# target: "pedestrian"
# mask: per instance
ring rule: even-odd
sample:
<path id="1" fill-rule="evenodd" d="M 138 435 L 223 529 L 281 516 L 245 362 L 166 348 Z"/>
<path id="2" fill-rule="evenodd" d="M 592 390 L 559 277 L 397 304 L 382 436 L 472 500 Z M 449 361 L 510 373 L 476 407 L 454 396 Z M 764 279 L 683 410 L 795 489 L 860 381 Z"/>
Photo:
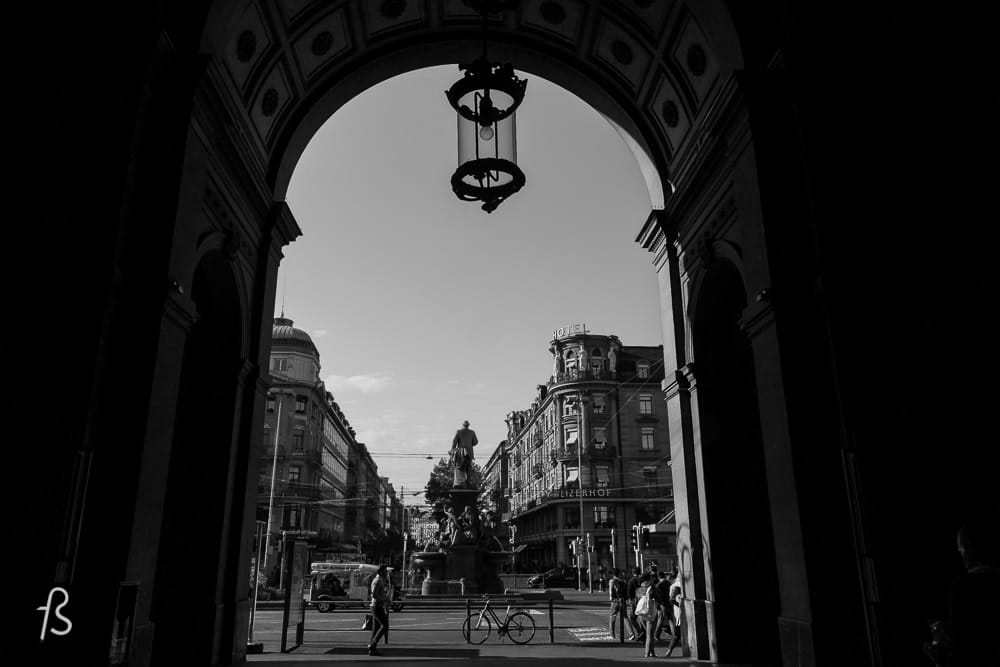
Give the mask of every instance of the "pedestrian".
<path id="1" fill-rule="evenodd" d="M 599 578 L 600 592 L 606 592 L 607 576 L 607 572 L 605 567 L 603 563 L 599 566 Z"/>
<path id="2" fill-rule="evenodd" d="M 370 587 L 371 599 L 370 608 L 373 619 L 371 639 L 368 648 L 368 655 L 373 656 L 381 655 L 376 649 L 380 639 L 387 637 L 389 626 L 388 612 L 389 598 L 389 585 L 387 579 L 387 569 L 385 565 L 380 565 Z"/>
<path id="3" fill-rule="evenodd" d="M 627 639 L 641 642 L 645 640 L 643 625 L 636 619 L 635 608 L 637 600 L 637 592 L 641 583 L 640 577 L 641 571 L 638 566 L 632 568 L 632 576 L 627 583 L 627 617 L 630 623 L 632 635 Z"/>
<path id="4" fill-rule="evenodd" d="M 950 587 L 948 599 L 949 612 L 947 623 L 937 622 L 932 627 L 935 640 L 925 646 L 925 653 L 937 664 L 946 664 L 953 667 L 983 667 L 1000 665 L 1000 644 L 995 637 L 1000 623 L 1000 544 L 998 540 L 997 517 L 985 517 L 968 521 L 957 533 L 957 546 L 965 571 Z"/>
<path id="5" fill-rule="evenodd" d="M 662 601 L 656 586 L 656 582 L 651 573 L 644 573 L 641 578 L 641 585 L 637 592 L 637 600 L 635 608 L 635 615 L 637 619 L 645 628 L 645 657 L 655 657 L 654 642 L 655 628 L 658 620 L 659 610 Z"/>
<path id="6" fill-rule="evenodd" d="M 669 602 L 669 597 L 670 581 L 666 571 L 660 571 L 658 575 L 658 579 L 655 583 L 661 604 L 657 622 L 655 635 L 657 640 L 661 640 L 663 631 L 666 630 L 672 637 L 673 633 L 673 616 Z"/>
<path id="7" fill-rule="evenodd" d="M 624 621 L 627 616 L 626 611 L 627 591 L 625 582 L 619 569 L 612 570 L 609 588 L 610 609 L 609 616 L 609 630 L 612 638 L 617 638 L 616 632 L 616 628 L 621 622 L 624 631 Z"/>
<path id="8" fill-rule="evenodd" d="M 666 656 L 669 657 L 676 646 L 680 643 L 680 639 L 683 631 L 683 617 L 680 603 L 682 592 L 682 585 L 679 573 L 675 567 L 674 572 L 675 577 L 670 586 L 667 601 L 668 613 L 673 614 L 674 622 L 672 637 L 668 646 Z"/>

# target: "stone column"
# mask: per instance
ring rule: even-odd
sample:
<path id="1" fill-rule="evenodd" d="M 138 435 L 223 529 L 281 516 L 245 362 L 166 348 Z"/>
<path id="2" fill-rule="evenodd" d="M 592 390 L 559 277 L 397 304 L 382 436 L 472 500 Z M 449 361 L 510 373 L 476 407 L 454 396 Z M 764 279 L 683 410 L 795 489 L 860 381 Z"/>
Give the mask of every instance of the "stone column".
<path id="1" fill-rule="evenodd" d="M 674 495 L 675 523 L 677 527 L 677 560 L 683 587 L 682 602 L 685 619 L 684 655 L 701 660 L 714 660 L 714 625 L 712 605 L 713 594 L 709 562 L 707 520 L 705 513 L 704 472 L 701 447 L 694 365 L 690 363 L 690 325 L 686 316 L 687 275 L 682 275 L 679 246 L 675 238 L 667 238 L 654 210 L 648 219 L 638 240 L 653 256 L 659 284 L 665 372 L 662 388 L 666 405 L 671 458 L 671 470 Z"/>
<path id="2" fill-rule="evenodd" d="M 150 621 L 152 594 L 156 571 L 158 549 L 148 547 L 158 543 L 168 478 L 163 471 L 168 470 L 173 441 L 173 433 L 184 350 L 187 337 L 197 319 L 195 307 L 189 296 L 191 287 L 178 284 L 168 292 L 164 304 L 159 333 L 159 345 L 151 386 L 150 404 L 161 408 L 149 412 L 135 504 L 143 510 L 134 514 L 125 580 L 141 582 L 136 603 L 133 637 L 133 650 L 145 659 L 153 640 L 153 625 Z"/>

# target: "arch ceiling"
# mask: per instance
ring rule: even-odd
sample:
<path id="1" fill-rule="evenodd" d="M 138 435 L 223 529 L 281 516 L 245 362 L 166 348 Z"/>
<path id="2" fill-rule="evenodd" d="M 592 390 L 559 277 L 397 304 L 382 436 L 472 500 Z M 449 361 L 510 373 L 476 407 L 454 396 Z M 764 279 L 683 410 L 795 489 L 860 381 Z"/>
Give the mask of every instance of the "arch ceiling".
<path id="1" fill-rule="evenodd" d="M 334 111 L 363 90 L 392 76 L 426 66 L 469 61 L 481 48 L 481 17 L 459 0 L 233 0 L 217 4 L 205 37 L 205 50 L 215 55 L 213 66 L 215 87 L 228 91 L 227 105 L 246 122 L 244 138 L 267 163 L 264 176 L 278 198 L 282 198 L 294 165 L 309 139 Z M 717 0 L 708 0 L 690 5 L 674 0 L 522 0 L 517 10 L 490 18 L 490 60 L 509 61 L 522 71 L 539 74 L 580 96 L 613 123 L 637 156 L 649 185 L 650 160 L 665 178 L 684 154 L 691 151 L 692 137 L 736 62 L 735 36 Z M 649 188 L 654 205 L 662 205 L 663 182 Z"/>

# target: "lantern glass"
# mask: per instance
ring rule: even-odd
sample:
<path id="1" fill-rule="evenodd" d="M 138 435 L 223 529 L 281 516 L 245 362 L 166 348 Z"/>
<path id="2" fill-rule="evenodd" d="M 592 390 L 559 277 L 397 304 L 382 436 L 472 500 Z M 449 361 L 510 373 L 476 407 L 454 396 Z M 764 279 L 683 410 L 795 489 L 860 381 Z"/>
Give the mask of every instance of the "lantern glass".
<path id="1" fill-rule="evenodd" d="M 475 161 L 492 158 L 505 161 L 514 165 L 517 163 L 516 148 L 516 127 L 515 114 L 511 114 L 505 118 L 488 126 L 483 126 L 457 114 L 458 150 L 458 162 L 459 166 Z M 509 183 L 514 178 L 512 174 L 493 169 L 467 175 L 462 180 L 469 185 L 480 187 L 492 187 Z"/>

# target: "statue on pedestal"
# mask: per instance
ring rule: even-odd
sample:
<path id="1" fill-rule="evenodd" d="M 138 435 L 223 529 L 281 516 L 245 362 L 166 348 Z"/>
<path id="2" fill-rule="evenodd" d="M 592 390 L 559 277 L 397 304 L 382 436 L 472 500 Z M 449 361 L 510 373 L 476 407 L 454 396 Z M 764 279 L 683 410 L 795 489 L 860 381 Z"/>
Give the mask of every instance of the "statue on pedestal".
<path id="1" fill-rule="evenodd" d="M 469 423 L 466 419 L 463 423 L 462 428 L 457 431 L 453 439 L 451 454 L 451 462 L 453 469 L 453 488 L 471 489 L 478 488 L 478 480 L 475 475 L 473 450 L 478 441 L 475 431 L 469 429 Z"/>

